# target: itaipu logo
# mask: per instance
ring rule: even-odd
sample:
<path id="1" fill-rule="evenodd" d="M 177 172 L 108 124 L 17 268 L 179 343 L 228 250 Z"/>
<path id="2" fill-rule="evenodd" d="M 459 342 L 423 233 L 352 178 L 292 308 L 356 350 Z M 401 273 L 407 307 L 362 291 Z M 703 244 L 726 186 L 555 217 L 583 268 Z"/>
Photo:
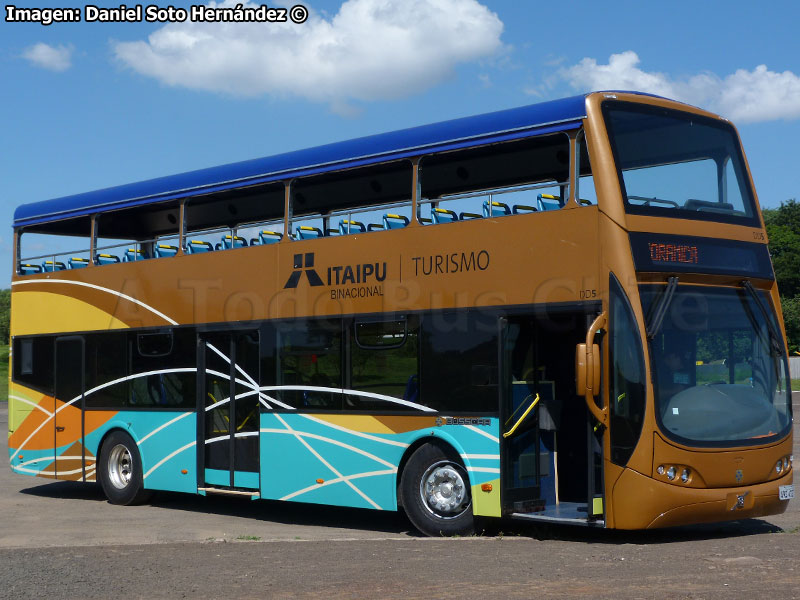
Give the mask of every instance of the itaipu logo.
<path id="1" fill-rule="evenodd" d="M 331 299 L 366 298 L 376 296 L 383 296 L 383 288 L 382 283 L 386 280 L 387 268 L 387 262 L 363 263 L 359 264 L 330 266 L 323 270 L 324 280 L 315 268 L 315 253 L 294 254 L 293 270 L 283 289 L 297 289 L 304 274 L 310 286 L 315 287 L 326 286 L 331 287 L 330 293 Z"/>
<path id="2" fill-rule="evenodd" d="M 292 288 L 297 288 L 299 282 L 304 272 L 308 281 L 311 286 L 323 286 L 324 284 L 322 280 L 314 268 L 314 253 L 308 253 L 304 254 L 298 254 L 294 255 L 294 269 L 283 289 Z"/>

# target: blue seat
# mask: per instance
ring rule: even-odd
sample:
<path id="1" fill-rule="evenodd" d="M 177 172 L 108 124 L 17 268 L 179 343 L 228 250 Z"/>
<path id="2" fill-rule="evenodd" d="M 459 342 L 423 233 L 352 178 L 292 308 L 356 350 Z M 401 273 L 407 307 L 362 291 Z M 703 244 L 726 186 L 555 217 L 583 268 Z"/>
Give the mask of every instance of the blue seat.
<path id="1" fill-rule="evenodd" d="M 402 215 L 388 213 L 383 215 L 383 224 L 386 229 L 393 229 L 402 228 L 406 227 L 409 223 L 409 219 Z"/>
<path id="2" fill-rule="evenodd" d="M 361 222 L 352 220 L 342 219 L 344 220 L 340 220 L 339 226 L 340 234 L 344 235 L 352 233 L 365 233 L 367 230 L 365 224 Z"/>
<path id="3" fill-rule="evenodd" d="M 217 245 L 217 249 L 228 249 L 246 247 L 248 242 L 243 237 L 226 234 L 222 236 L 220 244 Z"/>
<path id="4" fill-rule="evenodd" d="M 105 265 L 119 263 L 120 261 L 119 257 L 115 255 L 107 254 L 103 253 L 97 255 L 96 260 L 96 265 Z"/>
<path id="5" fill-rule="evenodd" d="M 433 223 L 432 218 L 420 217 L 419 220 L 420 223 L 424 225 L 429 225 Z"/>
<path id="6" fill-rule="evenodd" d="M 66 269 L 66 266 L 63 262 L 50 260 L 46 260 L 41 264 L 43 272 L 50 272 L 64 270 Z"/>
<path id="7" fill-rule="evenodd" d="M 383 224 L 381 224 L 371 223 L 367 225 L 367 230 L 368 232 L 384 230 L 386 229 L 385 225 Z"/>
<path id="8" fill-rule="evenodd" d="M 463 220 L 461 221 L 468 220 L 479 219 L 482 217 L 479 214 L 470 212 L 461 212 L 459 215 L 459 220 Z"/>
<path id="9" fill-rule="evenodd" d="M 262 230 L 259 234 L 260 244 L 264 245 L 276 243 L 282 240 L 283 234 L 269 230 Z"/>
<path id="10" fill-rule="evenodd" d="M 437 208 L 433 208 L 432 211 L 433 224 L 439 224 L 453 222 L 458 221 L 458 215 L 454 211 L 447 209 Z"/>
<path id="11" fill-rule="evenodd" d="M 213 247 L 211 243 L 207 241 L 201 240 L 190 240 L 187 245 L 186 249 L 188 254 L 203 253 L 213 251 Z"/>
<path id="12" fill-rule="evenodd" d="M 325 235 L 330 237 L 331 236 L 338 236 L 340 233 L 338 229 L 333 229 L 329 228 L 325 230 Z"/>
<path id="13" fill-rule="evenodd" d="M 156 258 L 171 257 L 176 255 L 178 251 L 178 247 L 173 245 L 163 244 L 157 244 L 155 247 L 155 252 Z"/>
<path id="14" fill-rule="evenodd" d="M 128 248 L 123 258 L 123 262 L 132 262 L 140 260 L 145 260 L 147 257 L 144 251 L 140 249 Z"/>
<path id="15" fill-rule="evenodd" d="M 537 202 L 539 210 L 542 211 L 557 210 L 561 208 L 561 203 L 559 197 L 551 194 L 539 194 L 537 197 Z"/>
<path id="16" fill-rule="evenodd" d="M 513 206 L 513 214 L 521 214 L 533 212 L 537 212 L 537 208 L 532 206 L 519 204 Z"/>
<path id="17" fill-rule="evenodd" d="M 37 264 L 20 264 L 19 269 L 20 274 L 23 275 L 33 274 L 42 272 L 42 266 Z"/>
<path id="18" fill-rule="evenodd" d="M 505 216 L 511 214 L 511 208 L 506 204 L 501 202 L 486 200 L 482 206 L 483 217 L 492 217 Z"/>
<path id="19" fill-rule="evenodd" d="M 73 257 L 68 260 L 68 264 L 70 269 L 78 269 L 87 267 L 89 264 L 89 259 L 77 257 Z"/>
<path id="20" fill-rule="evenodd" d="M 319 238 L 324 236 L 320 228 L 308 226 L 298 226 L 296 230 L 297 238 L 302 240 L 309 239 L 314 239 Z"/>

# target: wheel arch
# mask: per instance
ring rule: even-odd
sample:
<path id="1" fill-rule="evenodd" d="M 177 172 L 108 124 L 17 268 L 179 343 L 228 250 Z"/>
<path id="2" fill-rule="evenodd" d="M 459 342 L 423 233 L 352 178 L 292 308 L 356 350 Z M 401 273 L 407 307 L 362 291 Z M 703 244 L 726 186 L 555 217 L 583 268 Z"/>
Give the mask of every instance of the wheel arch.
<path id="1" fill-rule="evenodd" d="M 120 421 L 110 421 L 102 432 L 97 443 L 95 456 L 97 461 L 98 469 L 102 449 L 108 438 L 116 432 L 121 432 L 129 436 L 133 441 L 136 446 L 143 472 L 147 471 L 147 460 L 143 453 L 139 444 L 139 437 L 133 429 L 128 423 Z"/>
<path id="2" fill-rule="evenodd" d="M 430 435 L 426 435 L 418 438 L 412 442 L 404 452 L 398 465 L 395 484 L 395 493 L 398 508 L 402 506 L 402 496 L 400 489 L 403 473 L 407 463 L 411 456 L 421 447 L 427 444 L 433 445 L 438 447 L 461 465 L 470 482 L 468 467 L 463 457 L 464 451 L 460 444 L 454 439 L 448 436 Z"/>

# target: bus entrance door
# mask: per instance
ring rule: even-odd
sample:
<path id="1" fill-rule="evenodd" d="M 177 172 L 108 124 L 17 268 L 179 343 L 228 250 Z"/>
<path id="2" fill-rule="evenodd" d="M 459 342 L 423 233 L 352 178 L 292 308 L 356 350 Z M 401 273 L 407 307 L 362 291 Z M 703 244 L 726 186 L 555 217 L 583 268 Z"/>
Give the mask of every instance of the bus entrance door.
<path id="1" fill-rule="evenodd" d="M 201 334 L 199 363 L 202 367 L 199 389 L 199 428 L 205 451 L 198 453 L 198 458 L 203 461 L 201 472 L 201 487 L 250 490 L 260 489 L 259 470 L 259 332 L 213 333 Z"/>
<path id="2" fill-rule="evenodd" d="M 554 383 L 545 379 L 543 370 L 537 368 L 535 341 L 535 325 L 532 318 L 501 319 L 502 360 L 501 413 L 503 435 L 501 453 L 504 486 L 502 495 L 504 512 L 519 514 L 538 513 L 557 504 L 556 445 L 556 425 L 551 415 L 551 409 L 554 399 Z"/>

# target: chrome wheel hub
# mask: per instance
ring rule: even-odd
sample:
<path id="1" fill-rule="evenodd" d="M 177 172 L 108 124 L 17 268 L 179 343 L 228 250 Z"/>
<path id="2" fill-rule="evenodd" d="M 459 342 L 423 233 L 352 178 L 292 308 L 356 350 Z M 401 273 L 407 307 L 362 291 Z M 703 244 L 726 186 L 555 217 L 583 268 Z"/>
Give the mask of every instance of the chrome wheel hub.
<path id="1" fill-rule="evenodd" d="M 430 466 L 423 475 L 420 482 L 420 493 L 423 504 L 429 512 L 440 518 L 455 518 L 464 512 L 469 506 L 469 496 L 466 483 L 459 467 L 447 461 L 443 461 Z"/>
<path id="2" fill-rule="evenodd" d="M 109 479 L 113 486 L 119 489 L 124 489 L 129 485 L 132 474 L 132 461 L 130 452 L 126 446 L 118 444 L 110 452 L 108 464 L 108 473 Z"/>

